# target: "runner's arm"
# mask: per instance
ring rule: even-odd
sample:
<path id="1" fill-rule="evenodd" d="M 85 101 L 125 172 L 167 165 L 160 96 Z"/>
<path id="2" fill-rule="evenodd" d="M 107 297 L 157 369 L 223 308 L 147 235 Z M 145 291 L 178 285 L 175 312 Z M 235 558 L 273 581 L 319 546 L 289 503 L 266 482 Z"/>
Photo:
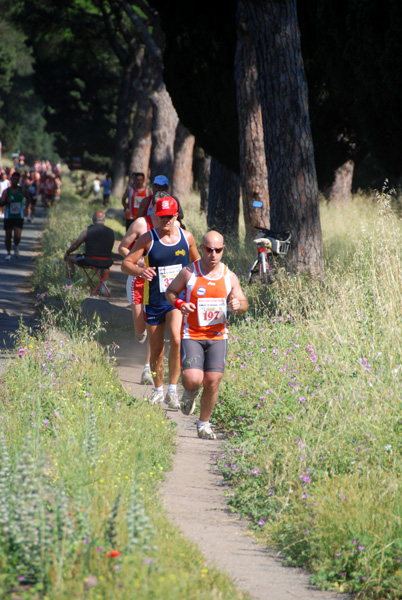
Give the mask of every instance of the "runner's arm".
<path id="1" fill-rule="evenodd" d="M 189 245 L 189 251 L 190 261 L 193 262 L 200 259 L 200 257 L 196 244 L 194 237 L 192 233 L 186 230 L 183 230 L 184 235 L 185 235 Z"/>
<path id="2" fill-rule="evenodd" d="M 236 275 L 232 272 L 230 272 L 230 280 L 232 289 L 228 297 L 228 308 L 233 311 L 240 315 L 245 313 L 248 309 L 248 301 L 243 292 L 240 286 L 239 280 Z"/>
<path id="3" fill-rule="evenodd" d="M 147 232 L 138 238 L 130 254 L 129 253 L 122 262 L 121 269 L 123 273 L 136 277 L 138 276 L 150 281 L 155 277 L 156 271 L 155 267 L 141 267 L 136 265 L 140 260 L 148 251 L 150 247 L 152 239 L 150 233 Z"/>
<path id="4" fill-rule="evenodd" d="M 185 302 L 179 298 L 180 293 L 184 290 L 191 276 L 192 272 L 192 265 L 187 265 L 189 266 L 184 267 L 177 276 L 171 283 L 165 293 L 165 296 L 168 302 L 174 307 L 179 309 L 183 316 L 188 316 L 188 314 L 195 311 L 196 307 L 193 303 L 189 302 Z"/>
<path id="5" fill-rule="evenodd" d="M 128 203 L 127 201 L 129 193 L 129 186 L 127 186 L 124 192 L 122 199 L 122 205 L 124 209 L 128 208 Z"/>

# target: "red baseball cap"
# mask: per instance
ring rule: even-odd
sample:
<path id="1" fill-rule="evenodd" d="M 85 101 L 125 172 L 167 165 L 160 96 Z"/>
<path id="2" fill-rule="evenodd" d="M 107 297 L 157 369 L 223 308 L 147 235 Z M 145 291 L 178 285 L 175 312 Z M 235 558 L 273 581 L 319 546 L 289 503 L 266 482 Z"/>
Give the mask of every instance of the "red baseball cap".
<path id="1" fill-rule="evenodd" d="M 160 216 L 165 216 L 173 215 L 178 213 L 178 204 L 174 198 L 170 197 L 164 197 L 157 200 L 156 202 L 155 215 L 159 217 Z"/>

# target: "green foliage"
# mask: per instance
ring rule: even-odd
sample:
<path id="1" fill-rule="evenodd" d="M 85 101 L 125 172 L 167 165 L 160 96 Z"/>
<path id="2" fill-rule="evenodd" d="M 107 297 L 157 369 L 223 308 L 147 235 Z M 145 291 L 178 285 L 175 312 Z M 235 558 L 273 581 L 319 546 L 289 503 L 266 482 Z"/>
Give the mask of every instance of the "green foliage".
<path id="1" fill-rule="evenodd" d="M 213 418 L 230 436 L 224 452 L 216 458 L 218 467 L 229 484 L 229 506 L 250 519 L 260 538 L 278 547 L 288 564 L 309 568 L 313 573 L 313 581 L 322 588 L 360 593 L 363 598 L 399 598 L 401 582 L 401 500 L 400 495 L 402 446 L 400 442 L 402 400 L 399 383 L 402 360 L 401 278 L 402 272 L 402 227 L 392 210 L 392 196 L 385 191 L 375 199 L 357 198 L 341 211 L 328 206 L 323 209 L 324 245 L 327 265 L 326 286 L 305 278 L 283 276 L 280 285 L 271 286 L 277 313 L 270 316 L 261 311 L 232 323 L 227 370 Z"/>

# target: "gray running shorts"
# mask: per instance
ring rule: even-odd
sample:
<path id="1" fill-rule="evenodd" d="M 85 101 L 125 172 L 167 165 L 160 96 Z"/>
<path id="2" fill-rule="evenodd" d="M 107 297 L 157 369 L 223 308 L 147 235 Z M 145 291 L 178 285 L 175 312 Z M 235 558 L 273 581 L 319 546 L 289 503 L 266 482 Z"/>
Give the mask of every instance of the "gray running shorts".
<path id="1" fill-rule="evenodd" d="M 228 344 L 228 340 L 203 340 L 181 339 L 181 361 L 183 370 L 192 369 L 197 369 L 206 372 L 224 372 L 227 354 Z"/>

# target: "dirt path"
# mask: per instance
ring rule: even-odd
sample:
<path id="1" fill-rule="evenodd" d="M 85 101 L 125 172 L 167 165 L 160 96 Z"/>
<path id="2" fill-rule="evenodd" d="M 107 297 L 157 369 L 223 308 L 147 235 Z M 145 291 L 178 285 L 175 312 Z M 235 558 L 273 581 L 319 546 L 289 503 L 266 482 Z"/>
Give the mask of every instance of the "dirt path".
<path id="1" fill-rule="evenodd" d="M 196 417 L 187 417 L 176 411 L 166 410 L 166 414 L 177 423 L 177 449 L 175 454 L 173 470 L 167 474 L 166 481 L 161 484 L 160 491 L 163 502 L 169 515 L 186 536 L 197 544 L 212 564 L 230 575 L 237 587 L 256 600 L 330 600 L 346 598 L 342 595 L 321 592 L 309 585 L 309 575 L 300 570 L 284 567 L 272 551 L 267 551 L 254 541 L 247 529 L 247 523 L 226 510 L 225 490 L 220 474 L 211 468 L 213 455 L 217 455 L 223 448 L 224 440 L 199 440 L 196 435 Z M 117 347 L 114 354 L 121 381 L 127 390 L 134 396 L 145 399 L 151 388 L 139 385 L 145 354 L 144 347 L 136 343 L 130 330 L 131 321 L 124 320 L 124 331 L 118 333 Z M 119 312 L 124 303 L 116 302 Z"/>
<path id="2" fill-rule="evenodd" d="M 197 544 L 211 563 L 231 576 L 237 587 L 256 600 L 334 600 L 346 597 L 317 591 L 310 586 L 308 575 L 298 570 L 283 567 L 273 553 L 259 546 L 247 532 L 247 523 L 226 511 L 225 490 L 218 472 L 211 470 L 211 456 L 219 453 L 223 446 L 223 440 L 207 441 L 196 438 L 195 417 L 186 417 L 175 411 L 167 411 L 168 416 L 177 423 L 178 438 L 173 470 L 167 474 L 166 481 L 161 485 L 160 492 L 167 512 L 186 536 Z M 139 385 L 146 349 L 134 341 L 132 333 L 131 315 L 125 299 L 125 279 L 117 260 L 113 267 L 110 281 L 114 296 L 109 300 L 87 299 L 83 308 L 91 315 L 95 309 L 103 319 L 108 321 L 106 342 L 110 344 L 110 353 L 115 356 L 121 382 L 130 393 L 140 398 L 146 397 L 151 388 Z M 41 220 L 37 219 L 35 223 L 24 229 L 21 259 L 5 266 L 1 259 L 0 311 L 4 318 L 0 318 L 0 336 L 10 344 L 10 331 L 18 327 L 18 314 L 32 319 L 33 307 L 33 296 L 27 293 L 27 280 L 32 269 L 32 259 L 40 232 Z M 21 301 L 16 309 L 15 297 Z M 0 356 L 0 376 L 3 361 Z"/>

